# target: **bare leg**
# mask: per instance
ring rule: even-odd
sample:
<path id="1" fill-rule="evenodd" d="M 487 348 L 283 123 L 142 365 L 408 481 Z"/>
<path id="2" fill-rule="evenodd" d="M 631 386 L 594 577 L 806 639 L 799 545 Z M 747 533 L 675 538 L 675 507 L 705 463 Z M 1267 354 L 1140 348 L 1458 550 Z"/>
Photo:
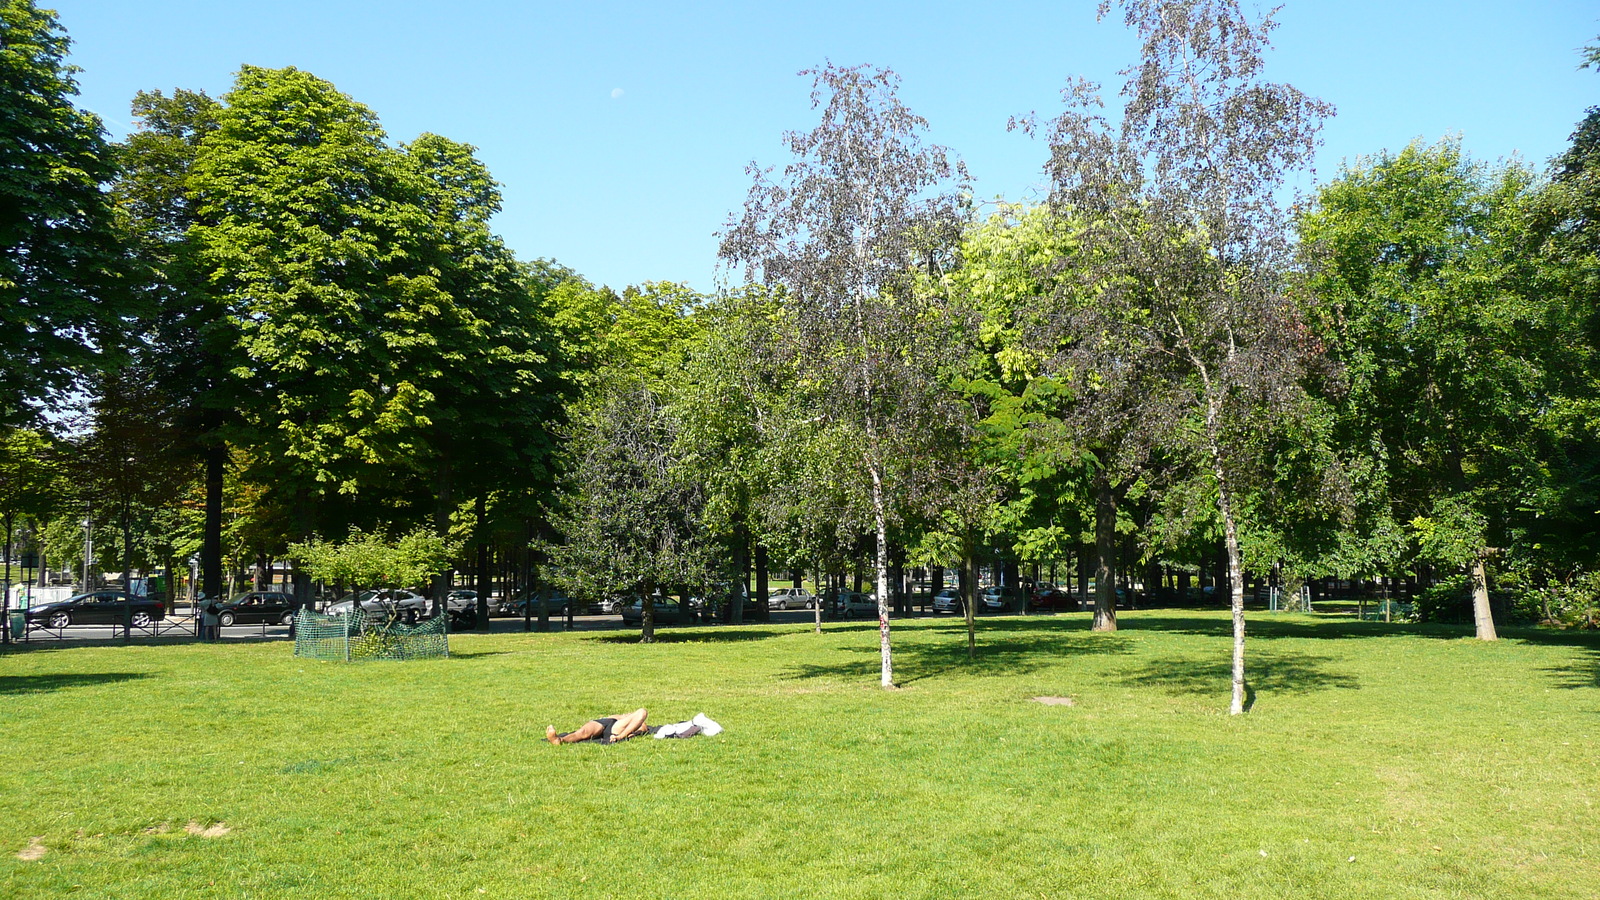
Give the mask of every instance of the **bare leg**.
<path id="1" fill-rule="evenodd" d="M 547 726 L 546 733 L 546 740 L 553 744 L 559 744 L 579 742 L 598 736 L 604 729 L 600 722 L 591 720 L 576 730 L 565 735 L 558 735 L 553 726 Z"/>
<path id="2" fill-rule="evenodd" d="M 633 736 L 646 729 L 647 709 L 641 708 L 631 713 L 616 717 L 617 721 L 613 726 L 611 738 L 613 742 L 622 740 Z"/>

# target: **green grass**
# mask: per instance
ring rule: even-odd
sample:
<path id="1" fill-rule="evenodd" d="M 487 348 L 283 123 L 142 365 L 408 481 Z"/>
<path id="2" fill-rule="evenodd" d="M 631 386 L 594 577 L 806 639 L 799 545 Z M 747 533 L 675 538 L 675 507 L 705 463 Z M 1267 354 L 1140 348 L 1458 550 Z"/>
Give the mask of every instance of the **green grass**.
<path id="1" fill-rule="evenodd" d="M 237 898 L 551 897 L 591 892 L 652 897 L 1600 898 L 1600 641 L 1597 636 L 1512 630 L 1496 645 L 1463 638 L 1463 632 L 1299 615 L 1256 614 L 1250 648 L 1254 707 L 1247 717 L 1227 717 L 1228 621 L 1209 611 L 1127 612 L 1116 635 L 1090 635 L 1082 615 L 982 620 L 979 657 L 969 662 L 957 620 L 896 622 L 898 692 L 878 689 L 875 627 L 836 624 L 820 637 L 793 625 L 667 631 L 665 642 L 641 647 L 618 633 L 452 636 L 452 660 L 343 664 L 295 660 L 287 643 L 36 648 L 0 657 L 0 897 Z M 588 717 L 643 705 L 662 723 L 705 711 L 728 728 L 720 737 L 553 748 L 540 740 L 545 723 L 571 729 Z M 1032 703 L 1039 695 L 1071 697 L 1072 707 Z"/>

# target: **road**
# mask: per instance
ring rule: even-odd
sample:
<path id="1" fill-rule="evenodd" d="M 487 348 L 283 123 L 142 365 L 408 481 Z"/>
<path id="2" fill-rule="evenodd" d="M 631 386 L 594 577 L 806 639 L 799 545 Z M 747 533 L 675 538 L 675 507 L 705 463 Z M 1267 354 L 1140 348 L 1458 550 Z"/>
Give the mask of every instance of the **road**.
<path id="1" fill-rule="evenodd" d="M 78 625 L 56 631 L 30 630 L 26 643 L 37 643 L 67 641 L 104 642 L 124 640 L 122 626 Z M 153 638 L 180 640 L 195 638 L 195 623 L 190 615 L 170 616 L 151 631 L 132 630 L 132 640 L 147 641 Z M 221 640 L 286 640 L 291 630 L 285 625 L 232 625 L 221 629 Z M 583 631 L 618 631 L 626 629 L 618 614 L 606 615 L 581 615 L 575 617 L 570 630 Z M 800 624 L 814 621 L 814 610 L 774 610 L 770 612 L 771 622 L 777 624 Z M 520 617 L 492 617 L 489 630 L 493 633 L 515 633 L 525 630 L 525 620 Z M 552 617 L 550 623 L 553 630 L 568 630 L 563 618 Z M 715 625 L 698 624 L 690 626 L 657 626 L 666 632 L 679 627 L 716 627 Z M 13 635 L 13 642 L 24 642 L 21 635 Z M 636 630 L 638 626 L 630 625 L 626 630 Z M 537 627 L 536 618 L 532 624 Z"/>

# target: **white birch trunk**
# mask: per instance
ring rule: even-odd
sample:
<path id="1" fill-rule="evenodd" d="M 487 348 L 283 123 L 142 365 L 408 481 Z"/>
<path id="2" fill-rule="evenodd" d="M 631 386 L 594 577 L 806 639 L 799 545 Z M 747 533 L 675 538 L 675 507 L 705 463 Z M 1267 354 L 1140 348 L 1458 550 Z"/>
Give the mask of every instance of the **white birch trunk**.
<path id="1" fill-rule="evenodd" d="M 1245 644 L 1244 589 L 1236 525 L 1231 508 L 1231 502 L 1221 484 L 1221 474 L 1219 470 L 1219 506 L 1222 511 L 1230 581 L 1230 602 L 1233 626 L 1232 691 L 1230 714 L 1236 715 L 1244 713 L 1247 689 L 1245 673 Z"/>
<path id="2" fill-rule="evenodd" d="M 1218 437 L 1220 409 L 1215 398 L 1207 400 L 1206 422 L 1207 436 L 1217 485 L 1219 514 L 1223 524 L 1230 583 L 1230 604 L 1233 627 L 1231 716 L 1244 713 L 1247 691 L 1245 668 L 1245 628 L 1242 568 L 1239 549 L 1237 527 L 1232 501 L 1231 490 Z M 1202 369 L 1202 378 L 1207 376 Z"/>
<path id="3" fill-rule="evenodd" d="M 874 466 L 871 471 L 873 483 L 873 500 L 877 542 L 876 551 L 876 593 L 880 639 L 881 665 L 881 685 L 885 688 L 894 688 L 890 638 L 889 606 L 887 519 L 880 471 Z"/>

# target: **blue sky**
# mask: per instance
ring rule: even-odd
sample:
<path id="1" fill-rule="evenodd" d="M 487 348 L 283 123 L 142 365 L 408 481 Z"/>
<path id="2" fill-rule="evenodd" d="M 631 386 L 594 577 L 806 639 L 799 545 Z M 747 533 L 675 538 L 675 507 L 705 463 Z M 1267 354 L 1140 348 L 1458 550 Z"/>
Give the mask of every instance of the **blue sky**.
<path id="1" fill-rule="evenodd" d="M 782 164 L 781 132 L 812 127 L 808 81 L 795 73 L 823 62 L 890 66 L 903 76 L 902 100 L 932 123 L 929 137 L 965 158 L 979 198 L 1035 199 L 1042 195 L 1043 145 L 1004 128 L 1010 115 L 1058 112 L 1060 88 L 1074 74 L 1102 81 L 1113 93 L 1137 46 L 1115 16 L 1097 24 L 1093 2 L 787 2 L 745 3 L 276 0 L 40 0 L 56 9 L 72 40 L 83 106 L 102 115 L 114 137 L 127 132 L 129 100 L 140 89 L 227 91 L 239 65 L 295 66 L 321 76 L 375 111 L 395 141 L 429 130 L 476 146 L 505 192 L 496 227 L 521 258 L 552 257 L 596 282 L 618 287 L 650 280 L 675 280 L 709 291 L 716 268 L 716 232 L 745 199 L 748 163 Z M 1340 112 L 1326 127 L 1317 178 L 1333 177 L 1343 160 L 1457 132 L 1474 158 L 1493 160 L 1516 153 L 1539 167 L 1562 149 L 1587 106 L 1600 104 L 1600 72 L 1576 70 L 1578 48 L 1600 35 L 1600 8 L 1591 0 L 1287 0 L 1267 74 L 1335 104 Z"/>

